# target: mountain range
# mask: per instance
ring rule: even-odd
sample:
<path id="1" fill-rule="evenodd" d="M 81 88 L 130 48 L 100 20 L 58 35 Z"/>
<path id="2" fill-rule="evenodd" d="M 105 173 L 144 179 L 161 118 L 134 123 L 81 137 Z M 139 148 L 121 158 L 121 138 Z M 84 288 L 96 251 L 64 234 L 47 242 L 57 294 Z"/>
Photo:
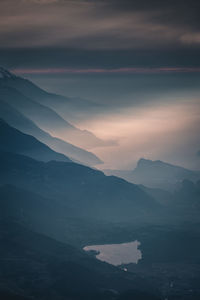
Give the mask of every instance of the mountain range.
<path id="1" fill-rule="evenodd" d="M 104 173 L 108 175 L 113 175 L 121 177 L 130 182 L 133 182 L 137 184 L 142 184 L 148 187 L 156 188 L 160 188 L 166 190 L 173 190 L 179 187 L 182 181 L 185 179 L 191 180 L 195 182 L 200 179 L 200 171 L 189 170 L 185 168 L 171 164 L 158 160 L 154 161 L 142 158 L 138 162 L 136 167 L 133 171 L 121 170 L 104 170 Z"/>
<path id="2" fill-rule="evenodd" d="M 0 150 L 6 152 L 12 152 L 20 154 L 27 155 L 33 158 L 43 161 L 49 161 L 54 160 L 59 161 L 72 162 L 69 158 L 64 155 L 60 153 L 57 153 L 47 146 L 39 141 L 37 139 L 30 135 L 25 134 L 14 128 L 8 125 L 4 120 L 0 119 Z"/>
<path id="3" fill-rule="evenodd" d="M 134 171 L 104 170 L 107 175 L 85 164 L 95 165 L 102 162 L 94 154 L 68 143 L 69 133 L 72 129 L 74 140 L 79 136 L 86 138 L 92 137 L 86 146 L 105 143 L 89 133 L 80 130 L 64 119 L 66 115 L 74 114 L 82 100 L 77 98 L 74 105 L 71 100 L 61 96 L 47 93 L 30 82 L 11 73 L 4 69 L 0 69 L 0 245 L 0 299 L 7 300 L 131 300 L 191 299 L 199 300 L 199 225 L 200 173 L 160 161 L 152 161 L 145 159 L 140 159 Z M 119 243 L 125 243 L 136 240 L 140 242 L 139 248 L 143 258 L 136 264 L 121 265 L 116 267 L 95 258 L 96 253 L 85 253 L 82 248 L 87 245 L 101 245 Z M 59 135 L 60 128 L 66 132 L 66 141 L 52 135 Z M 84 108 L 91 106 L 86 102 L 82 102 Z M 62 117 L 58 114 L 62 107 L 63 113 Z M 54 110 L 56 101 L 59 108 Z"/>
<path id="4" fill-rule="evenodd" d="M 88 100 L 76 97 L 68 97 L 59 95 L 54 93 L 50 93 L 42 89 L 32 82 L 24 78 L 17 76 L 14 74 L 3 68 L 0 68 L 0 74 L 1 74 L 0 78 L 6 79 L 6 85 L 14 88 L 21 92 L 24 96 L 31 97 L 35 101 L 41 104 L 51 108 L 55 111 L 65 119 L 66 117 L 71 123 L 75 120 L 79 120 L 83 118 L 89 114 L 95 114 L 99 112 L 103 109 L 107 109 L 109 108 L 96 103 L 92 102 Z"/>
<path id="5" fill-rule="evenodd" d="M 71 158 L 72 160 L 88 165 L 96 165 L 102 163 L 102 162 L 97 156 L 92 153 L 68 143 L 67 142 L 55 137 L 52 137 L 51 135 L 40 128 L 32 121 L 26 117 L 16 109 L 3 101 L 0 96 L 0 118 L 4 119 L 7 123 L 21 131 L 25 133 L 33 136 L 50 147 L 56 152 L 60 152 Z"/>
<path id="6" fill-rule="evenodd" d="M 47 99 L 52 97 L 52 95 L 39 88 L 31 82 L 25 79 L 19 77 L 2 68 L 0 70 L 1 75 L 0 78 L 0 94 L 2 100 L 21 112 L 27 117 L 33 121 L 42 129 L 48 132 L 54 136 L 58 137 L 62 139 L 79 147 L 82 147 L 87 149 L 102 146 L 111 144 L 98 138 L 92 133 L 86 130 L 80 130 L 63 118 L 56 112 L 51 108 L 42 103 L 48 101 L 41 101 L 41 99 Z M 56 98 L 54 102 L 57 102 Z"/>
<path id="7" fill-rule="evenodd" d="M 1 268 L 0 275 L 0 298 L 5 299 L 53 299 L 102 299 L 126 299 L 126 293 L 123 297 L 123 291 L 132 289 L 131 295 L 139 295 L 141 300 L 149 294 L 154 300 L 159 298 L 144 291 L 143 285 L 144 279 L 131 275 L 127 275 L 122 271 L 99 261 L 80 250 L 80 245 L 75 247 L 67 242 L 76 244 L 85 239 L 89 240 L 94 226 L 96 235 L 100 229 L 97 222 L 115 222 L 131 220 L 138 216 L 146 218 L 160 208 L 153 198 L 149 196 L 137 186 L 126 182 L 122 179 L 111 176 L 107 177 L 101 172 L 79 164 L 72 162 L 63 154 L 57 153 L 34 137 L 20 131 L 1 119 L 0 125 L 0 239 L 2 246 L 0 252 L 1 257 L 0 264 Z M 82 232 L 82 226 L 86 231 Z"/>
<path id="8" fill-rule="evenodd" d="M 112 176 L 106 176 L 101 172 L 78 164 L 54 161 L 46 162 L 40 162 L 26 156 L 5 152 L 0 152 L 0 162 L 1 166 L 0 175 L 0 184 L 11 184 L 29 190 L 33 192 L 37 190 L 39 194 L 45 197 L 55 198 L 57 202 L 65 203 L 69 207 L 74 210 L 75 214 L 83 217 L 87 217 L 111 221 L 128 220 L 132 220 L 137 216 L 145 217 L 154 213 L 159 207 L 156 201 L 142 190 L 136 185 L 127 182 L 122 179 Z"/>

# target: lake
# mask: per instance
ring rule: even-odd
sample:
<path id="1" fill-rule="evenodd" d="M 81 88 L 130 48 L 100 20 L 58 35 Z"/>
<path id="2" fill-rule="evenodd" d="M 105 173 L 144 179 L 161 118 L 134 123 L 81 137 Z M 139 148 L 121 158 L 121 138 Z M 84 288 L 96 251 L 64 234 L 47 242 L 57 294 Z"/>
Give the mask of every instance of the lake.
<path id="1" fill-rule="evenodd" d="M 140 249 L 138 249 L 141 243 L 139 241 L 135 240 L 136 241 L 126 243 L 116 244 L 95 245 L 91 246 L 86 246 L 82 249 L 85 251 L 94 252 L 96 258 L 100 260 L 116 266 L 118 266 L 123 264 L 136 263 L 136 265 L 141 258 L 142 258 L 142 254 Z"/>

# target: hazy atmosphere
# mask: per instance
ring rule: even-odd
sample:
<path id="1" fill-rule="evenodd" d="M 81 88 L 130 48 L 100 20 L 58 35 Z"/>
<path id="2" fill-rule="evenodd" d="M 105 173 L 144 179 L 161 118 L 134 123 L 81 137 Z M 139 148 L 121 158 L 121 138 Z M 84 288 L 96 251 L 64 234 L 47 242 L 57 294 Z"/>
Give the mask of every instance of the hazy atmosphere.
<path id="1" fill-rule="evenodd" d="M 100 138 L 115 140 L 116 144 L 112 146 L 92 149 L 105 163 L 103 167 L 129 169 L 134 167 L 137 160 L 141 157 L 152 159 L 160 159 L 197 170 L 200 163 L 197 153 L 200 148 L 199 132 L 200 110 L 200 65 L 199 61 L 200 39 L 200 26 L 197 10 L 199 6 L 198 1 L 111 1 L 78 1 L 57 0 L 45 1 L 5 0 L 1 1 L 0 38 L 1 45 L 0 56 L 1 65 L 14 71 L 16 75 L 24 76 L 48 91 L 71 97 L 79 97 L 100 104 L 98 115 L 94 114 L 89 114 L 81 120 L 72 120 L 80 129 L 88 129 Z"/>
<path id="2" fill-rule="evenodd" d="M 0 299 L 7 300 L 200 300 L 200 292 L 200 142 L 200 2 L 195 0 L 0 0 L 0 242 Z"/>

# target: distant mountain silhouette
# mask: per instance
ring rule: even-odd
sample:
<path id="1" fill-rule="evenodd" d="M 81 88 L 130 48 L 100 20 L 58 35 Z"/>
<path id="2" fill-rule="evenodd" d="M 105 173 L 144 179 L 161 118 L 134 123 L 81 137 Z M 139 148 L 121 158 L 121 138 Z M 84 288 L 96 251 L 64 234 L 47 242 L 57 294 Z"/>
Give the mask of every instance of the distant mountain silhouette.
<path id="1" fill-rule="evenodd" d="M 72 124 L 74 120 L 80 120 L 86 115 L 93 113 L 101 112 L 103 107 L 103 109 L 109 109 L 101 105 L 78 97 L 68 97 L 59 95 L 54 93 L 50 93 L 42 89 L 32 82 L 31 81 L 15 75 L 15 74 L 10 72 L 6 69 L 0 68 L 0 72 L 1 76 L 4 80 L 8 86 L 13 87 L 19 91 L 24 95 L 31 98 L 39 103 L 52 108 L 54 110 L 65 119 L 66 117 Z"/>
<path id="2" fill-rule="evenodd" d="M 46 161 L 55 160 L 59 161 L 72 162 L 69 158 L 62 154 L 58 153 L 54 151 L 44 144 L 37 140 L 37 139 L 30 135 L 25 134 L 14 128 L 8 125 L 4 120 L 0 119 L 0 149 L 1 151 L 10 152 L 27 155 L 31 157 L 42 161 Z"/>
<path id="3" fill-rule="evenodd" d="M 6 103 L 0 99 L 0 118 L 4 119 L 8 123 L 12 126 L 25 133 L 32 135 L 36 138 L 42 142 L 46 144 L 55 151 L 62 153 L 66 155 L 71 159 L 84 164 L 89 165 L 96 165 L 102 163 L 100 159 L 92 153 L 68 143 L 60 139 L 53 137 L 49 134 L 41 129 L 32 121 L 26 117 L 21 113 L 13 107 Z"/>
<path id="4" fill-rule="evenodd" d="M 111 170 L 104 170 L 105 174 L 109 175 L 112 174 L 123 178 L 131 182 L 138 184 L 142 184 L 150 187 L 157 188 L 170 189 L 174 189 L 179 186 L 184 179 L 189 179 L 193 181 L 200 179 L 200 171 L 194 171 L 186 169 L 182 167 L 163 162 L 159 160 L 153 161 L 142 158 L 138 162 L 136 167 L 133 171 Z"/>
<path id="5" fill-rule="evenodd" d="M 34 192 L 35 190 L 42 195 L 48 198 L 53 198 L 65 203 L 69 208 L 74 210 L 78 214 L 83 217 L 84 216 L 112 221 L 127 220 L 134 220 L 135 217 L 141 217 L 150 215 L 156 212 L 160 207 L 153 198 L 149 196 L 137 186 L 127 182 L 122 179 L 112 176 L 107 177 L 103 173 L 84 166 L 73 163 L 68 163 L 52 161 L 47 163 L 37 161 L 25 156 L 2 152 L 0 155 L 0 162 L 1 166 L 0 173 L 0 184 L 13 184 L 23 188 Z"/>
<path id="6" fill-rule="evenodd" d="M 0 71 L 0 97 L 1 99 L 14 107 L 37 124 L 38 126 L 47 131 L 54 136 L 61 138 L 68 142 L 80 147 L 91 148 L 99 146 L 104 146 L 108 143 L 98 138 L 92 133 L 86 130 L 81 130 L 77 128 L 65 120 L 52 109 L 40 103 L 37 99 L 39 99 L 39 95 L 45 95 L 46 98 L 49 94 L 44 91 L 33 84 L 29 81 L 22 78 L 16 76 L 8 71 L 1 68 Z"/>

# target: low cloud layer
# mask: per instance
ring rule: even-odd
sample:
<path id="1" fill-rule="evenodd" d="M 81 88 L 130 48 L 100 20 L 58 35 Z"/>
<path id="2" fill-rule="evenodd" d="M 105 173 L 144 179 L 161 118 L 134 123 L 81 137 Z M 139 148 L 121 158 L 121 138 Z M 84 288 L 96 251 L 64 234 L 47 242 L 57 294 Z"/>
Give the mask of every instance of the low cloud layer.
<path id="1" fill-rule="evenodd" d="M 112 138 L 118 140 L 118 145 L 107 149 L 101 148 L 94 151 L 104 160 L 105 164 L 102 168 L 129 169 L 133 169 L 138 159 L 143 157 L 155 160 L 158 159 L 182 165 L 189 168 L 199 169 L 196 158 L 196 150 L 200 145 L 199 137 L 200 117 L 200 104 L 199 100 L 191 99 L 190 100 L 184 99 L 180 104 L 175 98 L 163 105 L 155 104 L 147 107 L 142 107 L 138 108 L 134 107 L 122 110 L 114 114 L 92 120 L 87 120 L 82 126 L 90 128 L 97 136 L 106 139 Z"/>
<path id="2" fill-rule="evenodd" d="M 193 158 L 197 158 L 196 154 L 200 147 L 198 135 L 199 123 L 199 104 L 200 42 L 200 2 L 195 0 L 170 0 L 166 1 L 154 0 L 0 0 L 0 65 L 15 71 L 19 75 L 25 76 L 50 91 L 65 95 L 85 98 L 103 104 L 107 104 L 111 107 L 113 112 L 120 108 L 120 114 L 114 114 L 97 119 L 89 118 L 86 123 L 78 124 L 82 128 L 88 128 L 98 135 L 103 138 L 117 138 L 120 145 L 94 151 L 105 161 L 108 167 L 126 167 L 135 164 L 136 160 L 142 156 L 154 159 L 161 159 L 190 166 L 194 166 Z M 128 106 L 132 108 L 125 112 Z"/>

